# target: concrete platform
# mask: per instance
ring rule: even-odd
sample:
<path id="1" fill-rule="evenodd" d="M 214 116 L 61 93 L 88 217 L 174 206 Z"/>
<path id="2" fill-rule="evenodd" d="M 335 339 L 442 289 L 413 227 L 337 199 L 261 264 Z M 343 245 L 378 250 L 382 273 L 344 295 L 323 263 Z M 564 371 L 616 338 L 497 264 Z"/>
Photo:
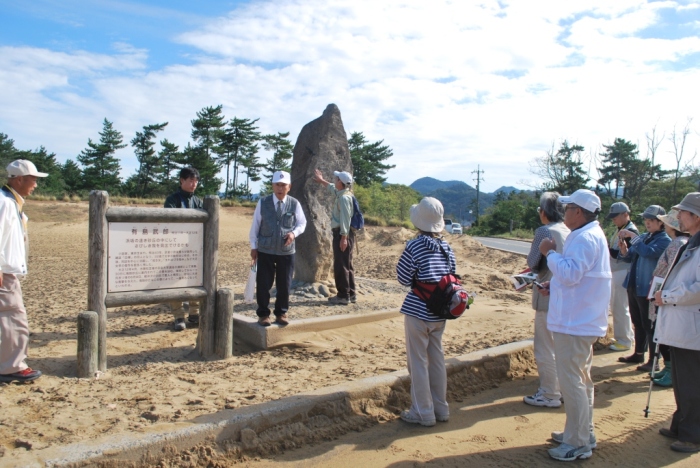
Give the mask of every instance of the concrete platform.
<path id="1" fill-rule="evenodd" d="M 406 370 L 391 373 L 311 391 L 278 400 L 234 410 L 225 410 L 182 423 L 155 425 L 148 434 L 124 434 L 99 440 L 29 452 L 15 460 L 3 460 L 3 466 L 41 467 L 80 466 L 119 466 L 127 462 L 138 464 L 157 463 L 159 459 L 205 442 L 214 443 L 235 453 L 255 453 L 261 446 L 287 448 L 289 443 L 301 444 L 323 440 L 332 429 L 335 434 L 366 428 L 379 422 L 377 409 L 394 414 L 409 397 L 410 379 Z M 447 361 L 448 392 L 483 390 L 485 385 L 508 379 L 533 364 L 532 340 L 525 340 L 452 358 Z"/>
<path id="2" fill-rule="evenodd" d="M 295 336 L 303 333 L 320 331 L 345 327 L 360 324 L 400 317 L 399 308 L 391 310 L 363 314 L 353 314 L 330 316 L 290 321 L 289 325 L 281 326 L 274 323 L 268 327 L 258 326 L 257 319 L 234 313 L 233 318 L 233 339 L 248 344 L 255 349 L 264 350 L 283 345 L 293 341 Z"/>

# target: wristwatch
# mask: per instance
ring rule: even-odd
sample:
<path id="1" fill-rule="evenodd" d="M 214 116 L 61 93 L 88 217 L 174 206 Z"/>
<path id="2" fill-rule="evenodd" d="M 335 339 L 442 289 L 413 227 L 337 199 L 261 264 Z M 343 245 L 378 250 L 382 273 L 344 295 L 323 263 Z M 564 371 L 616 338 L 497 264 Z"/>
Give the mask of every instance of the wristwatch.
<path id="1" fill-rule="evenodd" d="M 551 249 L 546 253 L 546 257 L 548 257 L 551 253 L 555 253 L 556 251 L 552 249 Z"/>

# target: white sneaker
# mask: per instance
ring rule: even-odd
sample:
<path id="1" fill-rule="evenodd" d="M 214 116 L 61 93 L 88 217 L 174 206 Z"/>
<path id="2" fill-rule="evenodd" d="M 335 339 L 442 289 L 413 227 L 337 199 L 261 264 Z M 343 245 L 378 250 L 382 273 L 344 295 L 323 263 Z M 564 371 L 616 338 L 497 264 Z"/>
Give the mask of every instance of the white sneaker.
<path id="1" fill-rule="evenodd" d="M 586 459 L 592 456 L 592 448 L 588 445 L 580 447 L 574 447 L 563 442 L 559 447 L 547 450 L 551 458 L 562 461 L 573 461 L 577 459 Z"/>
<path id="2" fill-rule="evenodd" d="M 561 399 L 551 399 L 544 396 L 544 395 L 539 388 L 538 390 L 534 395 L 530 396 L 525 396 L 523 399 L 524 403 L 534 406 L 540 407 L 559 408 L 562 404 Z"/>
<path id="3" fill-rule="evenodd" d="M 409 410 L 403 410 L 400 415 L 400 419 L 408 423 L 415 424 L 419 424 L 424 426 L 429 427 L 435 426 L 436 422 L 436 419 L 430 420 L 422 420 L 419 416 L 415 415 Z"/>
<path id="4" fill-rule="evenodd" d="M 551 439 L 557 443 L 563 443 L 564 437 L 564 431 L 553 431 L 551 434 Z M 591 431 L 589 439 L 589 445 L 591 449 L 597 449 L 597 440 L 595 434 Z"/>

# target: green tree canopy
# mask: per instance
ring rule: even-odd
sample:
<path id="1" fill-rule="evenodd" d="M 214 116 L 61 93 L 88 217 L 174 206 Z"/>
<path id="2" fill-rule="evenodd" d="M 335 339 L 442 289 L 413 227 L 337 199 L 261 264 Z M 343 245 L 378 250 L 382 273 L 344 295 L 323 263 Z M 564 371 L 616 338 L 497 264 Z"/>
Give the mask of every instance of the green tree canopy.
<path id="1" fill-rule="evenodd" d="M 142 132 L 136 132 L 136 136 L 131 140 L 131 144 L 134 149 L 135 155 L 139 163 L 139 167 L 136 176 L 136 192 L 132 195 L 144 198 L 149 194 L 149 187 L 157 183 L 158 168 L 161 165 L 160 154 L 155 151 L 155 143 L 156 133 L 164 130 L 168 123 L 166 123 L 148 125 L 144 126 Z"/>
<path id="2" fill-rule="evenodd" d="M 92 139 L 88 139 L 87 147 L 76 157 L 83 167 L 83 174 L 84 188 L 90 190 L 95 189 L 107 191 L 114 194 L 119 193 L 121 182 L 119 175 L 120 167 L 119 159 L 115 157 L 116 151 L 126 147 L 121 133 L 113 128 L 113 123 L 105 118 L 103 122 L 103 131 L 99 132 L 100 138 L 98 143 L 93 142 Z"/>
<path id="3" fill-rule="evenodd" d="M 388 145 L 383 145 L 383 140 L 378 141 L 373 143 L 369 143 L 362 132 L 353 132 L 348 142 L 353 168 L 353 178 L 356 184 L 363 186 L 368 186 L 374 182 L 383 183 L 387 180 L 384 176 L 389 169 L 396 167 L 382 162 L 393 156 L 393 152 Z"/>
<path id="4" fill-rule="evenodd" d="M 535 168 L 531 171 L 539 176 L 542 181 L 542 190 L 556 191 L 562 194 L 570 194 L 577 190 L 586 186 L 590 179 L 586 171 L 583 166 L 582 154 L 584 147 L 580 145 L 576 145 L 570 146 L 568 141 L 564 140 L 561 144 L 559 149 L 555 153 L 554 146 L 542 157 L 535 160 Z"/>
<path id="5" fill-rule="evenodd" d="M 250 155 L 256 153 L 258 149 L 257 142 L 262 138 L 258 128 L 255 124 L 259 119 L 250 120 L 234 117 L 229 123 L 227 128 L 224 130 L 221 141 L 221 163 L 226 166 L 226 177 L 225 196 L 236 195 L 239 185 L 238 177 L 240 165 L 247 169 L 246 163 L 250 161 Z M 233 173 L 231 178 L 231 169 L 233 169 Z M 244 187 L 248 187 L 247 182 Z"/>

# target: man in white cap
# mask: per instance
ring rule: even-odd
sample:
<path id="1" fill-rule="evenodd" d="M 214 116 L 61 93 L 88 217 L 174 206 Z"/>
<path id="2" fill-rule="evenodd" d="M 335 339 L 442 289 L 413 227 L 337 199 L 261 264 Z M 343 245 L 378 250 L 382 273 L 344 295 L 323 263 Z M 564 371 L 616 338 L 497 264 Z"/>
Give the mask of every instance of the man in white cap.
<path id="1" fill-rule="evenodd" d="M 256 207 L 250 232 L 251 256 L 253 262 L 257 261 L 256 294 L 258 307 L 256 311 L 259 325 L 267 327 L 271 325 L 269 304 L 270 298 L 270 290 L 274 282 L 277 288 L 277 294 L 274 308 L 275 322 L 280 325 L 288 325 L 289 294 L 294 270 L 295 250 L 295 239 L 305 231 L 306 219 L 299 201 L 287 194 L 291 188 L 290 174 L 285 171 L 278 171 L 273 174 L 272 183 L 273 194 L 260 199 Z"/>
<path id="2" fill-rule="evenodd" d="M 48 177 L 47 173 L 39 172 L 31 161 L 19 159 L 12 162 L 7 166 L 8 181 L 0 192 L 0 382 L 25 382 L 35 380 L 41 376 L 41 371 L 30 369 L 25 362 L 29 339 L 29 330 L 27 316 L 23 301 L 19 278 L 27 274 L 27 216 L 23 213 L 24 198 L 31 194 L 37 186 L 37 178 Z"/>
<path id="3" fill-rule="evenodd" d="M 333 269 L 337 295 L 329 298 L 329 302 L 333 305 L 346 305 L 357 301 L 353 261 L 353 250 L 355 242 L 355 235 L 350 226 L 353 213 L 353 197 L 351 191 L 353 179 L 349 172 L 339 171 L 334 171 L 334 183 L 324 180 L 321 172 L 316 168 L 314 178 L 316 182 L 326 185 L 335 197 L 331 213 L 331 226 L 333 237 L 333 244 L 334 264 Z"/>
<path id="4" fill-rule="evenodd" d="M 550 299 L 547 327 L 553 333 L 557 372 L 566 413 L 566 424 L 563 432 L 552 432 L 552 439 L 561 445 L 548 451 L 552 458 L 563 461 L 571 461 L 590 457 L 596 445 L 593 423 L 594 386 L 590 376 L 593 354 L 592 346 L 598 337 L 605 336 L 607 329 L 607 313 L 611 290 L 610 258 L 607 241 L 597 219 L 601 206 L 599 197 L 591 190 L 581 189 L 568 196 L 560 197 L 559 201 L 565 206 L 564 223 L 571 231 L 564 244 L 562 253 L 557 253 L 555 240 L 544 238 L 540 244 L 540 252 L 547 257 L 547 265 L 553 275 L 552 281 L 543 285 L 549 289 Z"/>
<path id="5" fill-rule="evenodd" d="M 622 286 L 630 268 L 630 263 L 621 259 L 619 243 L 619 232 L 624 229 L 639 235 L 639 231 L 631 220 L 629 207 L 623 202 L 616 202 L 611 205 L 607 219 L 611 219 L 617 230 L 609 240 L 609 248 L 612 277 L 612 286 L 610 308 L 613 318 L 613 327 L 614 341 L 609 348 L 613 351 L 625 351 L 630 349 L 634 338 L 627 294 L 627 290 Z"/>

